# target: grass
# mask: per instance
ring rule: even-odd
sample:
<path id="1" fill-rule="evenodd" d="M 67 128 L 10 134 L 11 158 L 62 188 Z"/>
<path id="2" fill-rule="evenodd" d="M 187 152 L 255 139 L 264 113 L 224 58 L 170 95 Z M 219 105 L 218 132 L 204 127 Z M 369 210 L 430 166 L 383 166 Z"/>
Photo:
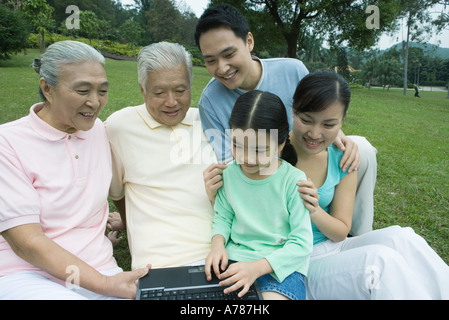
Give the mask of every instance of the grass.
<path id="1" fill-rule="evenodd" d="M 414 98 L 411 90 L 406 97 L 402 95 L 402 90 L 358 89 L 353 91 L 352 101 L 343 130 L 346 134 L 365 136 L 378 150 L 378 175 L 375 193 L 375 207 L 374 228 L 377 229 L 393 225 L 410 226 L 429 243 L 444 260 L 449 264 L 449 101 L 444 92 L 421 92 L 421 98 Z M 37 92 L 38 76 L 30 66 L 33 58 L 40 56 L 36 50 L 28 50 L 28 56 L 18 55 L 12 60 L 0 63 L 0 123 L 11 121 L 28 114 L 30 106 L 39 100 Z M 115 111 L 127 106 L 142 104 L 142 99 L 137 82 L 136 62 L 107 60 L 106 69 L 111 86 L 108 103 L 100 116 L 102 120 Z M 192 93 L 192 107 L 197 106 L 202 90 L 211 78 L 205 68 L 194 68 L 195 75 Z M 130 266 L 129 255 L 126 240 L 115 246 L 115 254 L 120 265 L 127 271 Z"/>
<path id="2" fill-rule="evenodd" d="M 444 92 L 424 92 L 421 98 L 415 98 L 410 91 L 407 96 L 402 96 L 402 90 L 360 90 L 353 93 L 353 100 L 344 129 L 346 133 L 364 135 L 378 150 L 378 176 L 375 194 L 375 229 L 382 228 L 391 225 L 411 226 L 416 232 L 425 238 L 447 263 L 449 259 L 449 144 L 449 102 Z"/>

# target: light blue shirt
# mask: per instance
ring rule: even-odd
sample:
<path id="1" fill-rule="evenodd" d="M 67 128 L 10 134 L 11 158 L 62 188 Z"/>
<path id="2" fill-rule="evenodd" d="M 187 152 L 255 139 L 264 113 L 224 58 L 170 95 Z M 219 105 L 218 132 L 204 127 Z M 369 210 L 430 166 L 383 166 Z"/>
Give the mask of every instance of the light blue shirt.
<path id="1" fill-rule="evenodd" d="M 228 162 L 232 161 L 231 144 L 231 136 L 229 128 L 229 120 L 235 103 L 238 97 L 247 91 L 240 89 L 230 90 L 217 80 L 213 78 L 208 84 L 204 90 L 200 99 L 199 106 L 200 115 L 203 127 L 207 136 L 211 142 L 219 162 Z M 293 95 L 300 80 L 309 73 L 304 64 L 299 60 L 287 58 L 275 58 L 273 59 L 260 59 L 262 67 L 262 74 L 258 84 L 255 89 L 272 93 L 280 97 L 286 108 L 289 121 L 290 129 L 292 128 L 293 119 L 292 114 L 292 107 Z"/>
<path id="2" fill-rule="evenodd" d="M 327 174 L 326 179 L 323 185 L 318 189 L 319 199 L 319 204 L 322 209 L 328 213 L 329 213 L 331 204 L 333 199 L 336 186 L 338 185 L 340 181 L 347 173 L 347 171 L 343 172 L 339 165 L 343 154 L 335 145 L 328 146 L 328 163 Z M 314 245 L 324 241 L 328 239 L 325 235 L 320 232 L 316 226 L 312 222 L 313 242 Z"/>

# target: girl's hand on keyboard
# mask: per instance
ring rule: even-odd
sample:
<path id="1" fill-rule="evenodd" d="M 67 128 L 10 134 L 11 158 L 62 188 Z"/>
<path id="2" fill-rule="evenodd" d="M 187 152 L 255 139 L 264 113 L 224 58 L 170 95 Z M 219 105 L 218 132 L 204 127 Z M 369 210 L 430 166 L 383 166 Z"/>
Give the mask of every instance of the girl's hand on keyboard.
<path id="1" fill-rule="evenodd" d="M 228 258 L 226 250 L 224 244 L 225 240 L 222 235 L 215 235 L 212 240 L 211 250 L 205 261 L 205 270 L 206 278 L 208 281 L 212 280 L 211 266 L 217 278 L 222 279 L 221 272 L 222 271 L 226 270 L 228 263 Z"/>
<path id="2" fill-rule="evenodd" d="M 224 293 L 227 294 L 239 289 L 239 288 L 243 287 L 243 289 L 238 293 L 238 297 L 241 298 L 246 294 L 253 283 L 261 276 L 268 273 L 273 272 L 270 264 L 266 259 L 263 259 L 252 262 L 238 262 L 231 264 L 225 272 L 221 274 L 221 279 L 226 278 L 226 279 L 220 282 L 220 286 L 230 286 L 224 290 Z"/>

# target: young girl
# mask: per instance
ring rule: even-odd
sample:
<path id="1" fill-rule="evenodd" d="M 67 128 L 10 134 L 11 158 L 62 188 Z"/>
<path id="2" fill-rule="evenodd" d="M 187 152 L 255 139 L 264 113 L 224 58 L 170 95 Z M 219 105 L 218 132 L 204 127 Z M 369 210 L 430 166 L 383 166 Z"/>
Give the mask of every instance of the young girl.
<path id="1" fill-rule="evenodd" d="M 276 95 L 259 91 L 250 91 L 241 96 L 236 102 L 229 122 L 232 133 L 232 151 L 235 160 L 223 172 L 223 187 L 219 189 L 215 202 L 215 216 L 213 221 L 212 244 L 211 251 L 206 260 L 206 276 L 211 277 L 211 266 L 223 286 L 231 286 L 225 289 L 225 294 L 244 287 L 238 294 L 241 298 L 248 290 L 252 283 L 257 280 L 265 299 L 305 299 L 304 277 L 308 271 L 309 258 L 312 248 L 312 237 L 309 213 L 297 192 L 297 182 L 306 179 L 305 174 L 283 159 L 296 163 L 296 154 L 289 141 L 289 126 L 284 105 Z M 229 265 L 228 260 L 240 261 Z"/>
<path id="2" fill-rule="evenodd" d="M 305 172 L 310 180 L 298 183 L 301 196 L 310 212 L 313 232 L 314 244 L 308 276 L 306 281 L 308 298 L 313 299 L 449 299 L 449 268 L 428 244 L 410 228 L 402 228 L 398 226 L 372 231 L 356 237 L 347 237 L 351 225 L 355 193 L 357 181 L 356 172 L 346 173 L 338 166 L 343 153 L 332 145 L 338 131 L 342 125 L 349 105 L 351 93 L 348 85 L 344 79 L 333 71 L 320 71 L 308 75 L 301 80 L 294 95 L 293 104 L 293 129 L 291 135 L 291 141 L 298 155 L 296 167 Z"/>

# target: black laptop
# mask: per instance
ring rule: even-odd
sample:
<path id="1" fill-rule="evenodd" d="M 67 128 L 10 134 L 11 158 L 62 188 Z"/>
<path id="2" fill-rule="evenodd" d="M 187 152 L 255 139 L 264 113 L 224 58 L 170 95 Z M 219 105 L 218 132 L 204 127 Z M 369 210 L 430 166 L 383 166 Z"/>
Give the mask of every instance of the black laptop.
<path id="1" fill-rule="evenodd" d="M 207 281 L 204 269 L 204 265 L 200 266 L 191 266 L 155 269 L 150 269 L 147 275 L 143 277 L 138 281 L 137 300 L 263 300 L 257 281 L 253 284 L 248 292 L 240 299 L 237 295 L 241 288 L 229 294 L 224 294 L 224 287 L 219 286 L 219 279 L 214 275 L 212 281 Z"/>

